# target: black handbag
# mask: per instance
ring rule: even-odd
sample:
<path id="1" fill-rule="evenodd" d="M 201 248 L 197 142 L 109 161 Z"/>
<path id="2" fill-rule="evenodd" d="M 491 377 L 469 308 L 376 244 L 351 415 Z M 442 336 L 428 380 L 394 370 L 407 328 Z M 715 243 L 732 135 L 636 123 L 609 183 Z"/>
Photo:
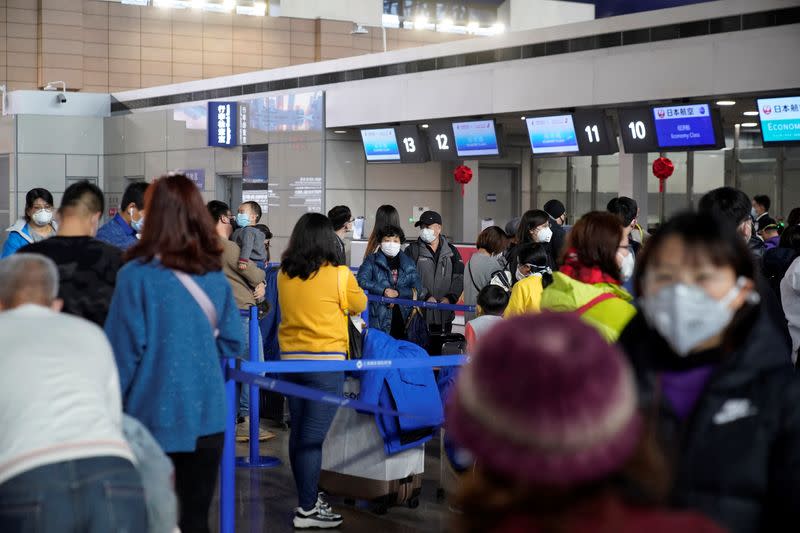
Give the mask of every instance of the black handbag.
<path id="1" fill-rule="evenodd" d="M 340 308 L 342 309 L 347 324 L 348 340 L 348 348 L 347 359 L 361 359 L 363 354 L 363 338 L 361 333 L 351 320 L 350 316 L 346 290 L 348 278 L 350 271 L 348 267 L 339 265 L 337 273 L 337 286 L 339 297 Z"/>

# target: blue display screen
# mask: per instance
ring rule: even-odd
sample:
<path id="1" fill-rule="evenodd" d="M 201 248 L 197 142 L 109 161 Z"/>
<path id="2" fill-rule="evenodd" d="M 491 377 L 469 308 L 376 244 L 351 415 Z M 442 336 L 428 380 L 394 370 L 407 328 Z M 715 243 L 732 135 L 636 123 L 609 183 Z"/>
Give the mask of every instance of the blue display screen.
<path id="1" fill-rule="evenodd" d="M 658 107 L 653 108 L 653 114 L 657 140 L 661 148 L 677 147 L 710 146 L 716 145 L 716 139 L 713 122 L 709 105 L 705 104 Z"/>
<path id="2" fill-rule="evenodd" d="M 213 102 L 208 102 L 208 146 L 227 147 L 235 147 L 238 143 L 237 131 L 238 115 L 237 111 L 238 107 L 237 102 Z"/>
<path id="3" fill-rule="evenodd" d="M 457 154 L 460 157 L 499 155 L 499 149 L 493 120 L 484 120 L 482 121 L 458 122 L 453 123 L 453 131 Z"/>
<path id="4" fill-rule="evenodd" d="M 534 117 L 526 119 L 531 146 L 534 154 L 545 154 L 578 152 L 579 148 L 574 127 L 572 115 L 560 115 L 556 116 Z"/>
<path id="5" fill-rule="evenodd" d="M 394 128 L 382 128 L 380 129 L 371 129 L 361 130 L 362 139 L 365 151 L 367 161 L 400 161 L 400 153 L 396 137 Z"/>
<path id="6" fill-rule="evenodd" d="M 800 142 L 800 96 L 779 98 L 761 99 L 757 100 L 761 124 L 761 129 L 764 142 Z"/>

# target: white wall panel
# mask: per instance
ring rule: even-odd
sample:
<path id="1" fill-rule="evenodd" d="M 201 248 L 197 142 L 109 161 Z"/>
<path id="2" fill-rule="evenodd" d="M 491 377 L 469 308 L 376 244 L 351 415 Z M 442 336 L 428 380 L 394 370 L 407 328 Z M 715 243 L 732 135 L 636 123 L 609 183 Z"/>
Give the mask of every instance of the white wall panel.
<path id="1" fill-rule="evenodd" d="M 326 213 L 333 207 L 339 205 L 345 205 L 349 207 L 353 216 L 354 217 L 367 215 L 365 208 L 365 194 L 363 190 L 329 190 L 326 191 L 326 201 L 322 212 Z"/>
<path id="2" fill-rule="evenodd" d="M 99 177 L 99 172 L 98 164 L 99 156 L 93 155 L 86 156 L 84 155 L 76 155 L 66 154 L 66 175 L 72 177 Z"/>
<path id="3" fill-rule="evenodd" d="M 144 153 L 128 153 L 124 155 L 124 176 L 129 177 L 145 176 L 144 157 Z"/>
<path id="4" fill-rule="evenodd" d="M 448 226 L 449 221 L 446 216 L 444 206 L 450 202 L 451 192 L 433 191 L 409 191 L 405 190 L 387 191 L 375 191 L 367 190 L 366 195 L 366 214 L 367 218 L 366 229 L 368 235 L 372 231 L 374 224 L 374 215 L 379 205 L 388 204 L 394 205 L 398 210 L 402 227 L 407 236 L 414 239 L 417 234 L 417 230 L 409 220 L 413 215 L 412 206 L 427 206 L 443 215 L 443 224 L 445 233 L 452 232 L 455 228 Z"/>
<path id="5" fill-rule="evenodd" d="M 134 152 L 138 152 L 161 151 L 166 150 L 166 137 L 167 111 L 150 111 L 152 112 L 131 114 L 125 116 L 124 135 L 124 141 L 125 151 L 129 153 Z"/>
<path id="6" fill-rule="evenodd" d="M 326 171 L 325 175 L 326 187 L 338 189 L 350 188 L 355 189 L 363 189 L 365 185 L 365 157 L 361 142 L 347 141 L 339 141 L 327 140 L 326 145 Z"/>
<path id="7" fill-rule="evenodd" d="M 103 154 L 103 119 L 94 117 L 57 117 L 41 115 L 26 115 L 17 117 L 18 125 L 17 135 L 18 143 L 17 151 L 21 153 L 78 154 Z"/>
<path id="8" fill-rule="evenodd" d="M 66 180 L 65 156 L 61 154 L 31 154 L 19 153 L 18 158 L 18 177 L 21 193 L 35 187 L 41 187 L 47 189 L 51 192 L 64 191 Z"/>
<path id="9" fill-rule="evenodd" d="M 442 189 L 442 162 L 430 162 L 421 164 L 366 164 L 366 182 L 368 190 L 404 190 L 437 191 Z"/>
<path id="10" fill-rule="evenodd" d="M 107 118 L 103 120 L 104 150 L 104 154 L 119 154 L 124 153 L 125 149 L 124 139 L 125 131 L 125 122 L 127 119 L 127 115 L 122 115 Z"/>
<path id="11" fill-rule="evenodd" d="M 161 176 L 167 173 L 168 169 L 167 164 L 167 152 L 149 152 L 144 154 L 144 176 L 149 180 L 152 178 Z"/>
<path id="12" fill-rule="evenodd" d="M 242 151 L 240 147 L 235 148 L 214 148 L 215 168 L 217 173 L 242 173 Z"/>

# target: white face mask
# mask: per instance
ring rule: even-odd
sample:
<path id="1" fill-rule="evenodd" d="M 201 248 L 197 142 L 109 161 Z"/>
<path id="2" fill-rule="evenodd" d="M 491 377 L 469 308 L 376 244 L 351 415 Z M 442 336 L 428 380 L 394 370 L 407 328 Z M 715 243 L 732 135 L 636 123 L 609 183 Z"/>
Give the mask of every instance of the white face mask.
<path id="1" fill-rule="evenodd" d="M 48 211 L 44 209 L 40 209 L 33 214 L 31 218 L 38 226 L 45 226 L 51 223 L 53 217 L 52 212 Z"/>
<path id="2" fill-rule="evenodd" d="M 525 274 L 522 273 L 518 267 L 515 273 L 515 277 L 517 281 L 520 281 L 526 278 L 531 275 L 531 273 Z"/>
<path id="3" fill-rule="evenodd" d="M 735 311 L 728 306 L 739 294 L 747 281 L 742 277 L 726 296 L 719 301 L 712 297 L 704 290 L 696 285 L 690 285 L 679 283 L 665 287 L 652 296 L 640 298 L 640 304 L 644 315 L 650 325 L 661 334 L 679 356 L 685 357 L 699 344 L 719 334 L 729 325 Z M 751 302 L 755 303 L 759 300 L 757 293 L 752 293 Z"/>
<path id="4" fill-rule="evenodd" d="M 432 243 L 436 238 L 434 230 L 431 228 L 425 228 L 419 231 L 420 237 L 424 242 L 428 243 Z"/>
<path id="5" fill-rule="evenodd" d="M 382 242 L 380 246 L 382 251 L 385 255 L 389 257 L 393 257 L 397 256 L 401 248 L 401 244 L 397 242 Z"/>
<path id="6" fill-rule="evenodd" d="M 623 257 L 620 269 L 621 276 L 622 282 L 627 282 L 632 276 L 634 272 L 635 260 L 633 255 L 634 254 L 630 252 Z"/>
<path id="7" fill-rule="evenodd" d="M 551 238 L 552 238 L 553 234 L 552 230 L 548 227 L 539 230 L 536 236 L 536 242 L 542 243 L 546 243 L 550 242 Z"/>

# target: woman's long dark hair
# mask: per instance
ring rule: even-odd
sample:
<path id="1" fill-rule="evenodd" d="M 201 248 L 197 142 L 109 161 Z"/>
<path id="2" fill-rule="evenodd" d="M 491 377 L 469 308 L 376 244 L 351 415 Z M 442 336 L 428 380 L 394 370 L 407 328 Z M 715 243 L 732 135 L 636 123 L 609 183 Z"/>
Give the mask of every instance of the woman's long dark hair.
<path id="1" fill-rule="evenodd" d="M 291 278 L 298 277 L 303 280 L 307 280 L 318 271 L 321 266 L 328 264 L 335 266 L 339 266 L 336 238 L 330 219 L 321 213 L 305 213 L 297 222 L 290 237 L 287 248 L 282 255 L 281 270 Z"/>
<path id="2" fill-rule="evenodd" d="M 147 262 L 158 256 L 162 264 L 166 267 L 192 274 L 204 274 L 211 271 L 218 271 L 222 269 L 221 255 L 223 248 L 215 231 L 214 225 L 197 186 L 184 175 L 172 175 L 159 178 L 147 189 L 144 198 L 146 217 L 140 240 L 125 255 L 126 260 L 140 258 Z"/>
<path id="3" fill-rule="evenodd" d="M 376 212 L 374 225 L 366 247 L 364 258 L 373 253 L 380 244 L 380 240 L 377 235 L 381 228 L 388 226 L 401 227 L 399 214 L 396 208 L 391 205 L 386 204 L 380 206 Z"/>

